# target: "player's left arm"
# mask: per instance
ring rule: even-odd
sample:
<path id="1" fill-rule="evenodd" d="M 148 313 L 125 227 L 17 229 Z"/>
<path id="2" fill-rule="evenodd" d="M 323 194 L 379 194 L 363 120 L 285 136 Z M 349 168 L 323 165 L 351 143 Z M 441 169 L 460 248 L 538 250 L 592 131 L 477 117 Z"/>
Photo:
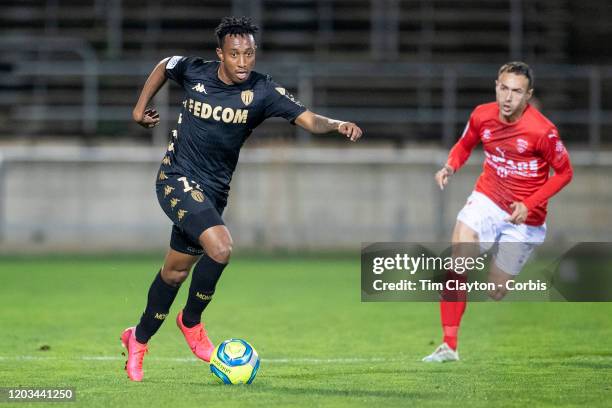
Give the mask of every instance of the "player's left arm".
<path id="1" fill-rule="evenodd" d="M 312 133 L 317 134 L 322 134 L 336 131 L 350 139 L 350 141 L 355 142 L 361 137 L 363 132 L 355 123 L 342 121 L 329 118 L 315 113 L 308 110 L 306 110 L 295 119 L 295 124 Z"/>
<path id="2" fill-rule="evenodd" d="M 167 62 L 171 58 L 165 58 L 159 62 L 150 74 L 145 83 L 132 113 L 133 120 L 145 128 L 152 128 L 159 124 L 160 120 L 158 112 L 153 108 L 147 108 L 147 106 L 151 100 L 159 90 L 166 82 L 165 71 Z"/>
<path id="3" fill-rule="evenodd" d="M 513 223 L 518 224 L 524 223 L 530 211 L 556 194 L 568 184 L 573 179 L 573 170 L 569 155 L 558 135 L 557 130 L 553 128 L 547 135 L 541 137 L 538 142 L 537 148 L 543 158 L 553 169 L 555 174 L 551 177 L 534 193 L 521 202 L 515 202 L 511 204 L 513 212 L 507 220 Z"/>

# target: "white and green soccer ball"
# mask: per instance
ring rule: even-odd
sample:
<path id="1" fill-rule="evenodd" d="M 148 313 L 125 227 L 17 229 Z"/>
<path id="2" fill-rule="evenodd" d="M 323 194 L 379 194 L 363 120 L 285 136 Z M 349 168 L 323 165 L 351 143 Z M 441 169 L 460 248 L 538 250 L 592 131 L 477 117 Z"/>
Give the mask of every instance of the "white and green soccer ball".
<path id="1" fill-rule="evenodd" d="M 241 339 L 229 339 L 216 346 L 211 356 L 210 365 L 210 370 L 219 381 L 225 384 L 250 384 L 254 379 L 259 368 L 260 360 L 258 355 L 254 348 L 247 342 Z"/>

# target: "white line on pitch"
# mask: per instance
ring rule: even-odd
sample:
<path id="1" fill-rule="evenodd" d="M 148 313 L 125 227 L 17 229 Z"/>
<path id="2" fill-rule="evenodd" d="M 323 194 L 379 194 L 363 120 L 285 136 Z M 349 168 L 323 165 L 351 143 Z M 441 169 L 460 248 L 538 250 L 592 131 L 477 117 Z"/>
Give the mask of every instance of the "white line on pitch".
<path id="1" fill-rule="evenodd" d="M 295 364 L 299 363 L 306 364 L 334 364 L 357 363 L 394 362 L 406 361 L 403 359 L 375 358 L 331 358 L 327 359 L 311 358 L 263 358 L 260 360 L 264 363 Z M 41 356 L 21 355 L 23 356 L 0 356 L 0 360 L 7 361 L 39 361 L 54 360 L 77 361 L 124 361 L 127 357 L 119 356 L 85 356 L 73 358 L 69 357 Z M 147 361 L 164 361 L 190 363 L 201 361 L 195 358 L 150 357 Z"/>

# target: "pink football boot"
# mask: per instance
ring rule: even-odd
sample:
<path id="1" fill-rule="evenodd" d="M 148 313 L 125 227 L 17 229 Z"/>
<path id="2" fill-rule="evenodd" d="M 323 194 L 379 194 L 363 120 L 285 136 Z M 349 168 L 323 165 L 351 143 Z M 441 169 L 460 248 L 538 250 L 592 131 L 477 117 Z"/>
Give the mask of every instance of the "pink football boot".
<path id="1" fill-rule="evenodd" d="M 125 329 L 121 336 L 122 345 L 128 350 L 128 359 L 126 362 L 125 369 L 130 380 L 139 382 L 143 380 L 143 362 L 144 356 L 148 351 L 147 344 L 142 344 L 137 341 L 135 335 L 135 327 L 132 327 Z"/>
<path id="2" fill-rule="evenodd" d="M 181 310 L 176 319 L 177 325 L 183 334 L 190 348 L 195 355 L 206 362 L 210 362 L 210 359 L 214 346 L 208 337 L 204 325 L 200 323 L 191 328 L 187 328 L 182 321 L 183 311 Z"/>

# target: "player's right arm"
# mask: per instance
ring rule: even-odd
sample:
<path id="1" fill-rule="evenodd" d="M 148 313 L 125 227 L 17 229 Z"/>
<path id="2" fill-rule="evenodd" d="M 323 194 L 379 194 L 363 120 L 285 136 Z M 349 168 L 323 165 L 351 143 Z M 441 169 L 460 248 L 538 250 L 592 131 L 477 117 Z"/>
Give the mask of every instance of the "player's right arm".
<path id="1" fill-rule="evenodd" d="M 480 139 L 477 126 L 476 126 L 473 113 L 468 122 L 461 137 L 451 150 L 450 150 L 446 164 L 435 174 L 435 180 L 442 191 L 446 185 L 447 185 L 450 177 L 463 166 L 470 156 L 473 149 L 479 143 Z"/>
<path id="2" fill-rule="evenodd" d="M 166 77 L 165 72 L 167 63 L 170 58 L 165 58 L 157 64 L 147 79 L 132 113 L 133 119 L 135 121 L 140 125 L 146 128 L 151 128 L 157 125 L 160 120 L 159 115 L 155 109 L 151 108 L 147 108 L 147 106 L 151 100 L 163 85 L 166 81 Z"/>

